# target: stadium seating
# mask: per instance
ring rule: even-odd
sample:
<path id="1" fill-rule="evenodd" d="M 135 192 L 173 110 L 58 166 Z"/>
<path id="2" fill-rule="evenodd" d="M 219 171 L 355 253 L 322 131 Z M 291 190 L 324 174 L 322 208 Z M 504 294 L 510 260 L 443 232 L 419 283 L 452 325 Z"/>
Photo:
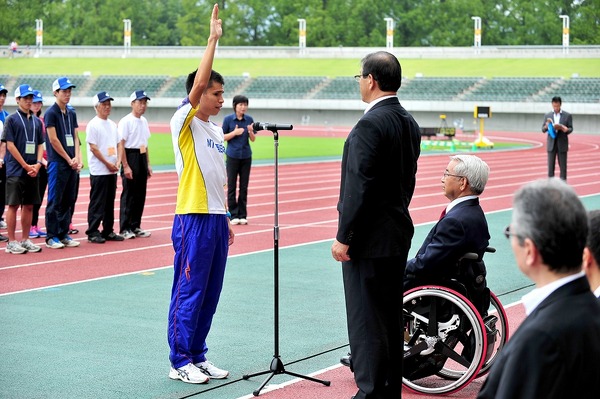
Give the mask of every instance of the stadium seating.
<path id="1" fill-rule="evenodd" d="M 150 98 L 156 95 L 167 80 L 169 76 L 161 75 L 156 76 L 136 75 L 130 76 L 108 75 L 100 75 L 93 83 L 85 95 L 92 96 L 96 93 L 104 90 L 114 97 L 128 97 L 134 90 L 145 90 Z"/>
<path id="2" fill-rule="evenodd" d="M 408 80 L 404 79 L 398 95 L 402 100 L 425 101 L 444 101 L 451 100 L 477 83 L 481 78 L 474 77 L 462 78 L 438 77 L 433 77 L 429 78 L 416 78 Z"/>
<path id="3" fill-rule="evenodd" d="M 555 95 L 561 96 L 564 102 L 579 103 L 600 103 L 600 78 L 578 78 L 565 79 L 550 77 L 538 78 L 528 77 L 502 78 L 498 77 L 489 79 L 474 77 L 465 78 L 435 77 L 419 77 L 410 79 L 404 79 L 398 95 L 401 100 L 414 101 L 490 101 L 513 102 L 546 102 Z M 224 76 L 225 84 L 225 97 L 230 98 L 237 94 L 243 94 L 250 98 L 341 100 L 360 100 L 360 93 L 356 81 L 351 77 L 307 77 L 261 76 L 254 78 L 242 76 Z M 90 97 L 100 91 L 106 91 L 114 97 L 127 97 L 135 90 L 144 89 L 150 97 L 175 98 L 185 98 L 185 83 L 187 76 L 170 77 L 165 75 L 152 76 L 142 75 L 127 76 L 117 75 L 103 75 L 96 77 L 77 75 L 69 77 L 77 87 L 74 92 L 74 97 Z M 52 82 L 58 77 L 54 75 L 22 75 L 14 77 L 9 75 L 0 75 L 0 80 L 11 93 L 18 84 L 28 83 L 36 90 L 41 90 L 45 97 L 51 96 Z"/>
<path id="4" fill-rule="evenodd" d="M 317 92 L 313 98 L 318 99 L 341 99 L 360 100 L 360 93 L 358 89 L 358 85 L 354 78 L 350 77 L 336 77 L 336 78 L 328 80 L 324 86 Z"/>
<path id="5" fill-rule="evenodd" d="M 286 77 L 282 76 L 272 77 L 265 76 L 252 79 L 246 88 L 241 92 L 249 98 L 275 98 L 298 99 L 306 98 L 312 91 L 325 82 L 326 77 Z"/>
<path id="6" fill-rule="evenodd" d="M 24 84 L 32 85 L 33 89 L 41 91 L 45 101 L 50 101 L 52 97 L 52 83 L 60 76 L 50 75 L 41 75 L 38 74 L 34 75 L 21 75 L 16 78 L 14 87 L 12 87 L 13 91 L 17 85 Z M 70 81 L 79 89 L 84 88 L 90 77 L 82 75 L 76 75 L 74 76 L 69 76 Z"/>
<path id="7" fill-rule="evenodd" d="M 515 101 L 522 102 L 532 101 L 534 96 L 551 86 L 554 83 L 558 81 L 558 78 L 494 78 L 487 79 L 481 84 L 465 95 L 462 99 L 470 101 L 492 101 L 511 102 Z"/>
<path id="8" fill-rule="evenodd" d="M 600 102 L 600 78 L 574 78 L 562 81 L 560 85 L 546 92 L 543 99 L 539 99 L 539 101 L 547 101 L 555 96 L 560 96 L 563 102 L 597 103 Z"/>

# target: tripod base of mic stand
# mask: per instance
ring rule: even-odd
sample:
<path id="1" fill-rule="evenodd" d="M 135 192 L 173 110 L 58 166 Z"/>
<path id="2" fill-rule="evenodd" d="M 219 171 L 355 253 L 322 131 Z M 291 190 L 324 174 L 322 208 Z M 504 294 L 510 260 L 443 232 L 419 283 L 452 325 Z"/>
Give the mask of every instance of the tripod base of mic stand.
<path id="1" fill-rule="evenodd" d="M 320 383 L 326 386 L 330 386 L 330 381 L 324 380 L 320 380 L 312 377 L 306 376 L 285 370 L 284 366 L 280 358 L 276 356 L 272 360 L 269 370 L 253 374 L 243 375 L 243 379 L 246 380 L 253 377 L 270 373 L 270 374 L 257 390 L 253 391 L 253 396 L 258 396 L 260 392 L 266 385 L 270 381 L 273 376 L 281 374 L 285 374 L 315 382 Z"/>

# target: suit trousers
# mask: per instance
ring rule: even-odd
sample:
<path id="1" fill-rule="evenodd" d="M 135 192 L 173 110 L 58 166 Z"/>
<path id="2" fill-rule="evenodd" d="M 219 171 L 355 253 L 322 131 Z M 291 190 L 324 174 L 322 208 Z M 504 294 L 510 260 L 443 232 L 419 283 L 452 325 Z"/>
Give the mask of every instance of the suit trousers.
<path id="1" fill-rule="evenodd" d="M 102 224 L 102 236 L 106 237 L 113 232 L 114 218 L 114 203 L 116 194 L 117 182 L 117 174 L 111 174 L 107 175 L 90 175 L 90 200 L 88 208 L 88 228 L 86 232 L 88 236 L 98 234 L 100 225 Z"/>
<path id="2" fill-rule="evenodd" d="M 355 399 L 397 399 L 401 396 L 403 345 L 402 322 L 402 283 L 406 257 L 396 257 L 369 259 L 360 259 L 354 258 L 342 265 L 346 305 L 349 340 L 355 379 L 358 389 Z"/>
<path id="3" fill-rule="evenodd" d="M 554 177 L 555 173 L 555 167 L 556 159 L 558 156 L 558 162 L 560 170 L 560 178 L 566 181 L 567 177 L 567 151 L 558 151 L 557 146 L 559 145 L 555 145 L 553 150 L 548 152 L 548 177 Z"/>
<path id="4" fill-rule="evenodd" d="M 240 159 L 227 157 L 226 165 L 227 173 L 227 195 L 228 209 L 231 214 L 231 218 L 247 218 L 247 199 L 248 189 L 252 158 Z M 238 177 L 239 175 L 239 193 L 236 200 L 236 190 Z"/>
<path id="5" fill-rule="evenodd" d="M 148 170 L 147 155 L 140 153 L 139 149 L 125 149 L 128 164 L 132 171 L 133 179 L 127 179 L 124 175 L 123 169 L 121 170 L 122 182 L 122 191 L 120 199 L 120 232 L 127 230 L 133 230 L 140 227 L 146 198 L 148 175 Z"/>

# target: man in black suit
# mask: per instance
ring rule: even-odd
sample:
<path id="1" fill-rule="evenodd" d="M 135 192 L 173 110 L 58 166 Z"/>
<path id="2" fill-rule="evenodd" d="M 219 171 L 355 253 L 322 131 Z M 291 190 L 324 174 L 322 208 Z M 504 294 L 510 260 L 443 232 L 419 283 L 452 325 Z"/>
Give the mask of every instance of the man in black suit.
<path id="1" fill-rule="evenodd" d="M 552 105 L 553 111 L 544 115 L 544 122 L 542 126 L 542 132 L 547 133 L 548 173 L 548 177 L 554 177 L 555 165 L 557 156 L 560 170 L 560 177 L 563 181 L 567 179 L 567 154 L 569 145 L 568 140 L 568 136 L 573 130 L 572 118 L 571 114 L 561 109 L 562 102 L 561 97 L 556 96 L 552 98 Z M 555 133 L 555 138 L 548 132 L 549 128 L 549 124 L 553 124 L 553 129 Z"/>
<path id="2" fill-rule="evenodd" d="M 583 256 L 583 269 L 587 276 L 592 290 L 596 297 L 600 298 L 600 210 L 593 210 L 588 213 L 589 217 L 589 229 L 587 241 Z"/>
<path id="3" fill-rule="evenodd" d="M 388 52 L 381 51 L 367 55 L 361 62 L 361 73 L 355 77 L 358 82 L 362 100 L 369 104 L 364 115 L 351 131 L 344 145 L 339 202 L 337 206 L 339 213 L 338 230 L 332 248 L 332 257 L 342 264 L 350 348 L 352 353 L 355 379 L 358 389 L 355 399 L 398 399 L 401 395 L 403 342 L 401 331 L 402 305 L 402 278 L 414 228 L 408 209 L 414 191 L 420 146 L 419 126 L 413 118 L 400 104 L 396 94 L 401 84 L 401 66 L 396 57 Z"/>
<path id="4" fill-rule="evenodd" d="M 590 287 L 581 267 L 588 230 L 588 219 L 586 211 L 574 190 L 561 180 L 553 178 L 532 182 L 519 189 L 514 197 L 512 221 L 504 233 L 510 241 L 519 269 L 535 283 L 535 288 L 522 298 L 527 316 L 520 326 L 500 352 L 478 395 L 478 399 L 530 399 L 597 398 L 600 391 L 600 339 L 600 303 L 591 292 Z"/>
<path id="5" fill-rule="evenodd" d="M 429 284 L 451 278 L 455 278 L 457 271 L 456 266 L 462 256 L 468 252 L 479 254 L 478 261 L 482 261 L 483 255 L 489 243 L 490 236 L 485 215 L 479 203 L 479 197 L 483 192 L 489 176 L 489 166 L 478 157 L 471 155 L 457 155 L 452 157 L 442 177 L 443 190 L 446 197 L 451 201 L 443 211 L 439 221 L 432 228 L 415 257 L 407 262 L 404 281 L 405 290 L 424 284 Z"/>

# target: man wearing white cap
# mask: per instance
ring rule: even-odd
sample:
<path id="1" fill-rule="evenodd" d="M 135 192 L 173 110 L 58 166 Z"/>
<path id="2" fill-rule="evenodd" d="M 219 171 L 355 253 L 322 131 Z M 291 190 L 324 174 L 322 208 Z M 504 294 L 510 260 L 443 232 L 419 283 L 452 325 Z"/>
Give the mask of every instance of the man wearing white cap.
<path id="1" fill-rule="evenodd" d="M 118 135 L 117 124 L 108 118 L 111 112 L 113 99 L 108 93 L 103 91 L 95 95 L 92 101 L 97 114 L 88 124 L 86 130 L 86 136 L 88 159 L 90 174 L 90 200 L 88 208 L 88 228 L 86 232 L 89 242 L 96 243 L 103 243 L 107 241 L 123 241 L 125 238 L 113 232 L 114 218 L 114 202 L 116 193 L 117 177 L 120 161 L 117 150 L 118 144 Z M 102 233 L 98 230 L 102 223 Z"/>
<path id="2" fill-rule="evenodd" d="M 55 98 L 55 103 L 46 112 L 44 117 L 49 145 L 46 146 L 48 155 L 48 195 L 46 211 L 46 225 L 47 233 L 46 246 L 53 249 L 58 249 L 66 247 L 78 247 L 80 243 L 74 240 L 68 235 L 71 216 L 70 208 L 77 198 L 77 182 L 78 174 L 82 167 L 79 140 L 77 136 L 77 130 L 78 126 L 76 114 L 67 107 L 71 97 L 71 90 L 76 86 L 66 77 L 60 77 L 53 82 L 52 88 Z"/>
<path id="3" fill-rule="evenodd" d="M 32 218 L 33 205 L 40 203 L 40 199 L 37 180 L 37 175 L 41 167 L 41 159 L 43 155 L 43 141 L 41 121 L 30 113 L 33 97 L 33 89 L 28 84 L 22 84 L 15 90 L 15 96 L 18 107 L 17 111 L 6 119 L 2 140 L 7 143 L 6 164 L 7 181 L 6 185 L 7 219 L 9 242 L 5 250 L 6 253 L 21 254 L 28 252 L 40 252 L 41 248 L 30 241 L 28 237 Z M 16 227 L 17 211 L 21 207 L 21 241 L 16 240 Z"/>
<path id="4" fill-rule="evenodd" d="M 123 187 L 120 202 L 120 234 L 126 239 L 138 237 L 148 237 L 152 234 L 141 229 L 141 220 L 145 203 L 147 187 L 147 181 L 152 175 L 149 158 L 148 147 L 148 140 L 150 136 L 150 132 L 147 120 L 143 115 L 146 111 L 149 98 L 144 90 L 135 90 L 130 97 L 132 112 L 121 119 L 118 124 L 119 142 L 119 153 L 122 164 L 121 174 Z"/>

